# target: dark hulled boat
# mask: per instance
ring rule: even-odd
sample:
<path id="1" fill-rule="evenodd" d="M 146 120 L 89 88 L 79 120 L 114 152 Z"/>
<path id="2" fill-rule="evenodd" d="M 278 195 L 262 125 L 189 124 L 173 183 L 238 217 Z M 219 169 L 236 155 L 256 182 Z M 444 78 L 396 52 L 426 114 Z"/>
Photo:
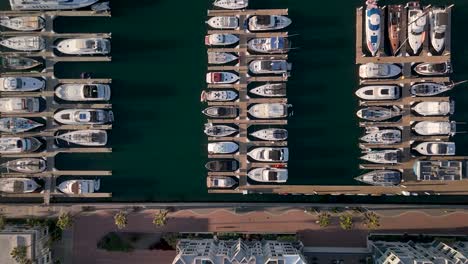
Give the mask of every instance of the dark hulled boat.
<path id="1" fill-rule="evenodd" d="M 388 10 L 388 34 L 390 43 L 390 47 L 393 55 L 397 54 L 400 43 L 401 21 L 402 23 L 402 9 L 403 9 L 402 5 L 389 5 Z"/>
<path id="2" fill-rule="evenodd" d="M 239 164 L 237 160 L 233 159 L 228 159 L 224 160 L 214 160 L 210 161 L 205 164 L 205 168 L 209 170 L 209 171 L 220 172 L 228 172 L 235 171 L 239 168 Z"/>
<path id="3" fill-rule="evenodd" d="M 201 112 L 209 117 L 216 118 L 236 118 L 238 115 L 239 110 L 238 107 L 232 106 L 213 106 L 206 108 Z"/>

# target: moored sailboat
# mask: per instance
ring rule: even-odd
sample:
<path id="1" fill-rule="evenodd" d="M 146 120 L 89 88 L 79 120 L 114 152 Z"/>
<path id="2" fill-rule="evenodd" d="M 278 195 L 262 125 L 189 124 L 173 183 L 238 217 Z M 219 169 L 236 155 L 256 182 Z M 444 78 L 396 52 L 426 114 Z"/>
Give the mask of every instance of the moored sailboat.
<path id="1" fill-rule="evenodd" d="M 20 133 L 24 132 L 29 131 L 38 127 L 43 126 L 43 124 L 30 119 L 18 117 L 7 117 L 5 118 L 0 118 L 0 130 L 1 132 L 10 133 Z"/>
<path id="2" fill-rule="evenodd" d="M 26 173 L 30 174 L 35 173 L 39 173 L 45 171 L 47 167 L 46 162 L 44 159 L 38 158 L 23 158 L 21 159 L 11 160 L 4 163 L 0 166 L 10 171 L 14 171 L 22 173 Z"/>

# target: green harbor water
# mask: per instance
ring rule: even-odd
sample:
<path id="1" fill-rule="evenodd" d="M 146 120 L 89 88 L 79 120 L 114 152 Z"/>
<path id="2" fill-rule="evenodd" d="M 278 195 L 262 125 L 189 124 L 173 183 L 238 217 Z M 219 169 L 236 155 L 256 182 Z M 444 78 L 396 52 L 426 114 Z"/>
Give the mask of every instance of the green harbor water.
<path id="1" fill-rule="evenodd" d="M 407 202 L 464 202 L 465 198 L 370 198 L 255 195 L 220 195 L 207 193 L 205 164 L 207 139 L 202 130 L 206 118 L 199 112 L 206 106 L 199 102 L 200 91 L 206 87 L 204 78 L 207 66 L 206 49 L 204 42 L 206 13 L 212 1 L 201 0 L 187 1 L 161 0 L 111 0 L 112 18 L 58 18 L 55 27 L 57 32 L 112 32 L 112 63 L 60 63 L 55 69 L 58 78 L 77 78 L 83 72 L 91 72 L 95 78 L 112 78 L 112 101 L 115 121 L 111 135 L 112 154 L 86 155 L 71 154 L 58 156 L 58 169 L 92 169 L 113 170 L 113 175 L 102 180 L 102 192 L 112 192 L 114 201 L 276 201 Z M 335 185 L 358 184 L 352 179 L 363 172 L 358 169 L 359 159 L 358 138 L 362 132 L 355 114 L 358 107 L 354 92 L 358 84 L 355 62 L 355 7 L 364 3 L 364 0 L 309 1 L 301 0 L 251 0 L 251 8 L 288 8 L 293 24 L 288 30 L 295 49 L 290 54 L 293 70 L 288 86 L 288 101 L 293 104 L 294 114 L 289 120 L 289 184 L 316 184 Z M 452 54 L 455 73 L 453 80 L 468 79 L 467 33 L 468 0 L 432 1 L 433 5 L 455 4 L 452 20 Z M 468 122 L 468 85 L 450 92 L 457 102 L 456 113 L 453 119 L 462 122 Z M 468 136 L 460 133 L 456 138 L 458 155 L 467 154 Z M 381 5 L 403 2 L 381 0 Z M 459 130 L 468 130 L 466 125 Z M 4 10 L 7 1 L 3 0 Z"/>

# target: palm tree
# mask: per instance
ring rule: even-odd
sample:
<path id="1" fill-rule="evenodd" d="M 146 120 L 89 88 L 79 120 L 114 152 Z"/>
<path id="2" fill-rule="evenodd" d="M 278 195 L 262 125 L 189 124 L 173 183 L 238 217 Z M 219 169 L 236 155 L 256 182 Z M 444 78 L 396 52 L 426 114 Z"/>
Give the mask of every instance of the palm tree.
<path id="1" fill-rule="evenodd" d="M 56 224 L 61 230 L 65 230 L 71 227 L 73 223 L 73 221 L 72 216 L 68 213 L 61 213 L 59 217 Z"/>
<path id="2" fill-rule="evenodd" d="M 327 212 L 323 212 L 319 214 L 318 218 L 318 222 L 321 228 L 322 227 L 326 227 L 330 225 L 330 221 L 331 215 Z"/>
<path id="3" fill-rule="evenodd" d="M 364 216 L 365 216 L 365 225 L 370 229 L 375 229 L 379 227 L 380 225 L 380 218 L 376 213 L 372 212 L 366 212 Z"/>
<path id="4" fill-rule="evenodd" d="M 25 246 L 16 246 L 18 247 L 14 247 L 10 253 L 11 256 L 17 263 L 22 264 L 32 264 L 32 262 L 31 260 L 27 258 L 27 247 Z"/>
<path id="5" fill-rule="evenodd" d="M 167 221 L 168 210 L 160 210 L 155 216 L 153 220 L 153 224 L 157 226 L 162 226 L 166 225 Z"/>
<path id="6" fill-rule="evenodd" d="M 127 214 L 123 211 L 119 211 L 114 217 L 114 219 L 115 223 L 119 230 L 125 228 L 128 222 L 127 221 Z"/>
<path id="7" fill-rule="evenodd" d="M 341 228 L 345 230 L 349 230 L 352 229 L 353 225 L 353 222 L 352 215 L 348 214 L 344 214 L 342 215 L 341 215 L 339 219 L 340 219 L 340 224 Z"/>

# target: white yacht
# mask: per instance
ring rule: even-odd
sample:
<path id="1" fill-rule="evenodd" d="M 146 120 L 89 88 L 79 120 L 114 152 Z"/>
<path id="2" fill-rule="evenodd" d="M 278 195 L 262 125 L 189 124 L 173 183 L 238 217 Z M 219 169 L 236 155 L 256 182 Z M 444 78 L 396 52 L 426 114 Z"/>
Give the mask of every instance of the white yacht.
<path id="1" fill-rule="evenodd" d="M 365 29 L 366 27 L 366 41 L 368 50 L 371 52 L 372 56 L 375 56 L 379 49 L 381 40 L 381 10 L 377 5 L 376 0 L 368 0 L 366 3 L 367 7 L 366 8 Z"/>
<path id="2" fill-rule="evenodd" d="M 39 16 L 26 16 L 14 17 L 10 17 L 2 16 L 4 17 L 0 17 L 0 25 L 7 28 L 14 30 L 21 31 L 34 31 L 43 29 L 45 25 L 45 19 Z"/>
<path id="3" fill-rule="evenodd" d="M 401 131 L 398 129 L 381 129 L 373 127 L 372 128 L 368 128 L 366 132 L 367 134 L 362 137 L 361 138 L 362 141 L 372 144 L 393 144 L 397 143 L 401 141 Z"/>
<path id="4" fill-rule="evenodd" d="M 441 155 L 439 156 L 451 155 L 455 155 L 455 143 L 453 142 L 425 142 L 417 145 L 413 148 L 415 150 L 422 155 L 430 156 Z"/>
<path id="5" fill-rule="evenodd" d="M 357 90 L 355 94 L 360 98 L 366 100 L 392 100 L 399 99 L 400 97 L 400 87 L 395 85 L 377 85 L 373 86 L 366 86 L 361 88 Z"/>
<path id="6" fill-rule="evenodd" d="M 108 137 L 106 130 L 77 130 L 58 135 L 56 138 L 74 144 L 84 146 L 103 146 L 107 144 Z"/>
<path id="7" fill-rule="evenodd" d="M 29 193 L 33 192 L 39 188 L 40 187 L 33 179 L 25 178 L 0 178 L 0 192 L 16 194 L 25 193 Z"/>
<path id="8" fill-rule="evenodd" d="M 237 143 L 233 142 L 217 142 L 213 143 L 209 143 L 208 146 L 208 153 L 211 154 L 228 154 L 233 153 L 238 151 L 239 147 L 239 146 Z"/>
<path id="9" fill-rule="evenodd" d="M 40 107 L 40 103 L 39 98 L 19 97 L 11 97 L 9 98 L 0 98 L 0 113 L 30 113 L 39 112 Z"/>
<path id="10" fill-rule="evenodd" d="M 0 139 L 0 154 L 9 154 L 28 153 L 33 152 L 39 149 L 39 148 L 42 144 L 39 140 L 33 137 L 26 138 L 14 137 L 3 137 L 1 138 Z"/>
<path id="11" fill-rule="evenodd" d="M 248 156 L 253 159 L 257 161 L 264 162 L 287 162 L 289 159 L 289 151 L 287 147 L 257 147 L 247 153 Z"/>
<path id="12" fill-rule="evenodd" d="M 432 46 L 436 52 L 441 52 L 445 45 L 446 32 L 448 25 L 448 21 L 449 19 L 447 10 L 444 8 L 432 8 L 429 14 L 430 26 L 430 38 Z"/>
<path id="13" fill-rule="evenodd" d="M 40 158 L 20 158 L 22 159 L 10 160 L 0 165 L 8 171 L 12 171 L 29 174 L 38 173 L 45 171 L 47 167 L 46 162 L 44 159 Z"/>
<path id="14" fill-rule="evenodd" d="M 234 55 L 230 53 L 224 52 L 208 52 L 208 63 L 211 64 L 224 64 L 229 63 L 238 59 L 238 56 Z"/>
<path id="15" fill-rule="evenodd" d="M 206 74 L 206 82 L 209 84 L 229 84 L 237 82 L 239 80 L 239 76 L 236 74 L 229 72 L 210 72 Z"/>
<path id="16" fill-rule="evenodd" d="M 373 107 L 369 107 L 358 110 L 356 114 L 359 118 L 372 121 L 382 121 L 399 116 L 403 113 L 402 112 L 401 109 L 396 106 L 390 107 L 392 108 L 375 106 Z"/>
<path id="17" fill-rule="evenodd" d="M 415 72 L 419 74 L 419 75 L 428 76 L 438 76 L 445 75 L 449 74 L 453 72 L 451 63 L 449 62 L 446 62 L 442 63 L 421 63 L 415 66 L 414 68 Z"/>
<path id="18" fill-rule="evenodd" d="M 1 45 L 10 49 L 20 51 L 40 51 L 44 49 L 45 49 L 45 39 L 39 36 L 20 36 L 16 37 L 11 37 L 0 41 L 0 45 Z"/>
<path id="19" fill-rule="evenodd" d="M 234 118 L 238 117 L 239 113 L 239 108 L 235 106 L 212 106 L 203 110 L 202 113 L 209 117 L 214 118 Z"/>
<path id="20" fill-rule="evenodd" d="M 215 89 L 217 90 L 206 91 L 202 91 L 201 98 L 201 102 L 212 101 L 223 102 L 236 100 L 239 94 L 235 91 L 231 90 L 221 90 Z"/>
<path id="21" fill-rule="evenodd" d="M 212 46 L 225 46 L 232 45 L 238 42 L 240 38 L 235 35 L 231 34 L 213 34 L 205 36 L 205 45 Z"/>
<path id="22" fill-rule="evenodd" d="M 401 155 L 401 151 L 399 150 L 379 150 L 377 151 L 371 151 L 361 157 L 361 159 L 367 161 L 375 163 L 384 164 L 392 164 L 399 163 L 400 161 Z"/>
<path id="23" fill-rule="evenodd" d="M 7 117 L 5 118 L 0 118 L 0 130 L 1 132 L 10 133 L 20 133 L 32 130 L 33 129 L 43 126 L 44 125 L 40 123 L 30 119 L 18 117 Z"/>
<path id="24" fill-rule="evenodd" d="M 397 171 L 389 170 L 376 170 L 357 177 L 356 176 L 355 180 L 368 184 L 378 186 L 396 186 L 400 184 L 401 180 L 401 172 Z"/>
<path id="25" fill-rule="evenodd" d="M 210 188 L 231 188 L 238 183 L 234 179 L 233 178 L 226 176 L 208 176 L 207 179 L 207 187 Z"/>
<path id="26" fill-rule="evenodd" d="M 250 107 L 248 111 L 248 113 L 254 117 L 261 119 L 278 118 L 282 118 L 287 117 L 289 113 L 289 109 L 291 105 L 280 103 L 259 103 L 261 104 L 256 104 Z"/>
<path id="27" fill-rule="evenodd" d="M 285 74 L 291 70 L 292 66 L 292 64 L 287 62 L 286 60 L 253 60 L 249 65 L 249 69 L 252 73 L 257 74 Z"/>
<path id="28" fill-rule="evenodd" d="M 209 136 L 216 137 L 224 137 L 229 136 L 238 132 L 238 129 L 235 128 L 230 126 L 224 125 L 214 125 L 211 123 L 206 123 L 205 126 L 204 133 Z"/>
<path id="29" fill-rule="evenodd" d="M 427 14 L 422 10 L 420 6 L 419 1 L 415 1 L 408 4 L 409 8 L 408 13 L 408 42 L 414 54 L 417 54 L 419 50 L 424 42 L 426 37 L 425 27 L 427 22 Z"/>
<path id="30" fill-rule="evenodd" d="M 412 95 L 419 96 L 432 96 L 437 95 L 450 90 L 455 86 L 453 85 L 446 85 L 443 83 L 423 82 L 424 83 L 419 83 L 412 85 L 410 91 Z"/>
<path id="31" fill-rule="evenodd" d="M 282 97 L 286 96 L 286 83 L 269 83 L 262 85 L 254 88 L 250 90 L 250 93 L 261 96 L 266 97 Z"/>
<path id="32" fill-rule="evenodd" d="M 66 39 L 59 42 L 56 47 L 58 51 L 64 54 L 75 55 L 104 55 L 109 54 L 111 50 L 110 41 L 109 39 L 101 38 L 77 38 L 75 39 Z"/>
<path id="33" fill-rule="evenodd" d="M 10 0 L 10 5 L 13 10 L 55 10 L 72 9 L 76 9 L 86 7 L 91 5 L 97 2 L 99 0 Z"/>
<path id="34" fill-rule="evenodd" d="M 453 122 L 443 121 L 423 121 L 417 123 L 413 126 L 413 130 L 420 135 L 427 136 L 437 135 L 441 135 L 452 136 L 456 134 L 456 122 L 452 121 Z"/>
<path id="35" fill-rule="evenodd" d="M 391 78 L 395 77 L 401 73 L 401 68 L 394 64 L 372 63 L 367 63 L 359 66 L 359 75 L 360 77 L 365 79 L 374 78 Z"/>
<path id="36" fill-rule="evenodd" d="M 285 16 L 277 15 L 255 15 L 251 17 L 250 17 L 248 21 L 249 30 L 252 31 L 267 31 L 283 29 L 287 27 L 292 23 L 291 19 Z"/>
<path id="37" fill-rule="evenodd" d="M 424 116 L 437 116 L 450 115 L 454 113 L 455 107 L 455 103 L 454 101 L 446 102 L 433 102 L 428 101 L 424 102 L 421 102 L 416 104 L 412 109 L 417 113 Z"/>
<path id="38" fill-rule="evenodd" d="M 4 78 L 0 78 L 0 91 L 9 92 L 23 92 L 34 91 L 45 88 L 45 81 L 44 79 L 29 77 L 2 77 Z"/>
<path id="39" fill-rule="evenodd" d="M 111 94 L 111 90 L 109 85 L 105 84 L 60 84 L 55 91 L 55 95 L 59 98 L 68 101 L 106 101 L 110 100 Z"/>
<path id="40" fill-rule="evenodd" d="M 264 129 L 258 130 L 250 134 L 252 136 L 262 140 L 271 141 L 279 141 L 286 140 L 288 136 L 288 132 L 286 129 L 274 128 L 266 128 L 268 129 Z"/>
<path id="41" fill-rule="evenodd" d="M 242 9 L 247 7 L 249 2 L 248 0 L 215 0 L 215 1 L 213 4 L 214 6 L 226 9 L 232 9 L 230 10 L 238 9 Z"/>
<path id="42" fill-rule="evenodd" d="M 235 29 L 239 27 L 239 18 L 235 16 L 216 16 L 212 17 L 207 21 L 205 22 L 211 27 L 217 29 Z"/>
<path id="43" fill-rule="evenodd" d="M 255 38 L 248 41 L 248 49 L 254 52 L 268 54 L 277 54 L 286 53 L 289 51 L 291 44 L 290 42 L 287 38 L 283 37 L 278 36 L 274 37 L 256 38 Z"/>
<path id="44" fill-rule="evenodd" d="M 113 113 L 111 110 L 97 109 L 66 109 L 57 112 L 54 116 L 54 120 L 62 124 L 77 124 L 75 125 L 84 124 L 102 124 L 111 123 L 113 120 Z"/>
<path id="45" fill-rule="evenodd" d="M 100 180 L 69 180 L 61 183 L 57 186 L 57 188 L 60 192 L 71 195 L 77 195 L 84 194 L 93 193 L 99 190 L 100 188 Z"/>
<path id="46" fill-rule="evenodd" d="M 257 168 L 253 169 L 248 172 L 248 177 L 253 180 L 258 182 L 273 183 L 284 183 L 287 181 L 288 177 L 288 170 L 284 168 L 272 168 L 267 167 L 263 168 Z"/>

